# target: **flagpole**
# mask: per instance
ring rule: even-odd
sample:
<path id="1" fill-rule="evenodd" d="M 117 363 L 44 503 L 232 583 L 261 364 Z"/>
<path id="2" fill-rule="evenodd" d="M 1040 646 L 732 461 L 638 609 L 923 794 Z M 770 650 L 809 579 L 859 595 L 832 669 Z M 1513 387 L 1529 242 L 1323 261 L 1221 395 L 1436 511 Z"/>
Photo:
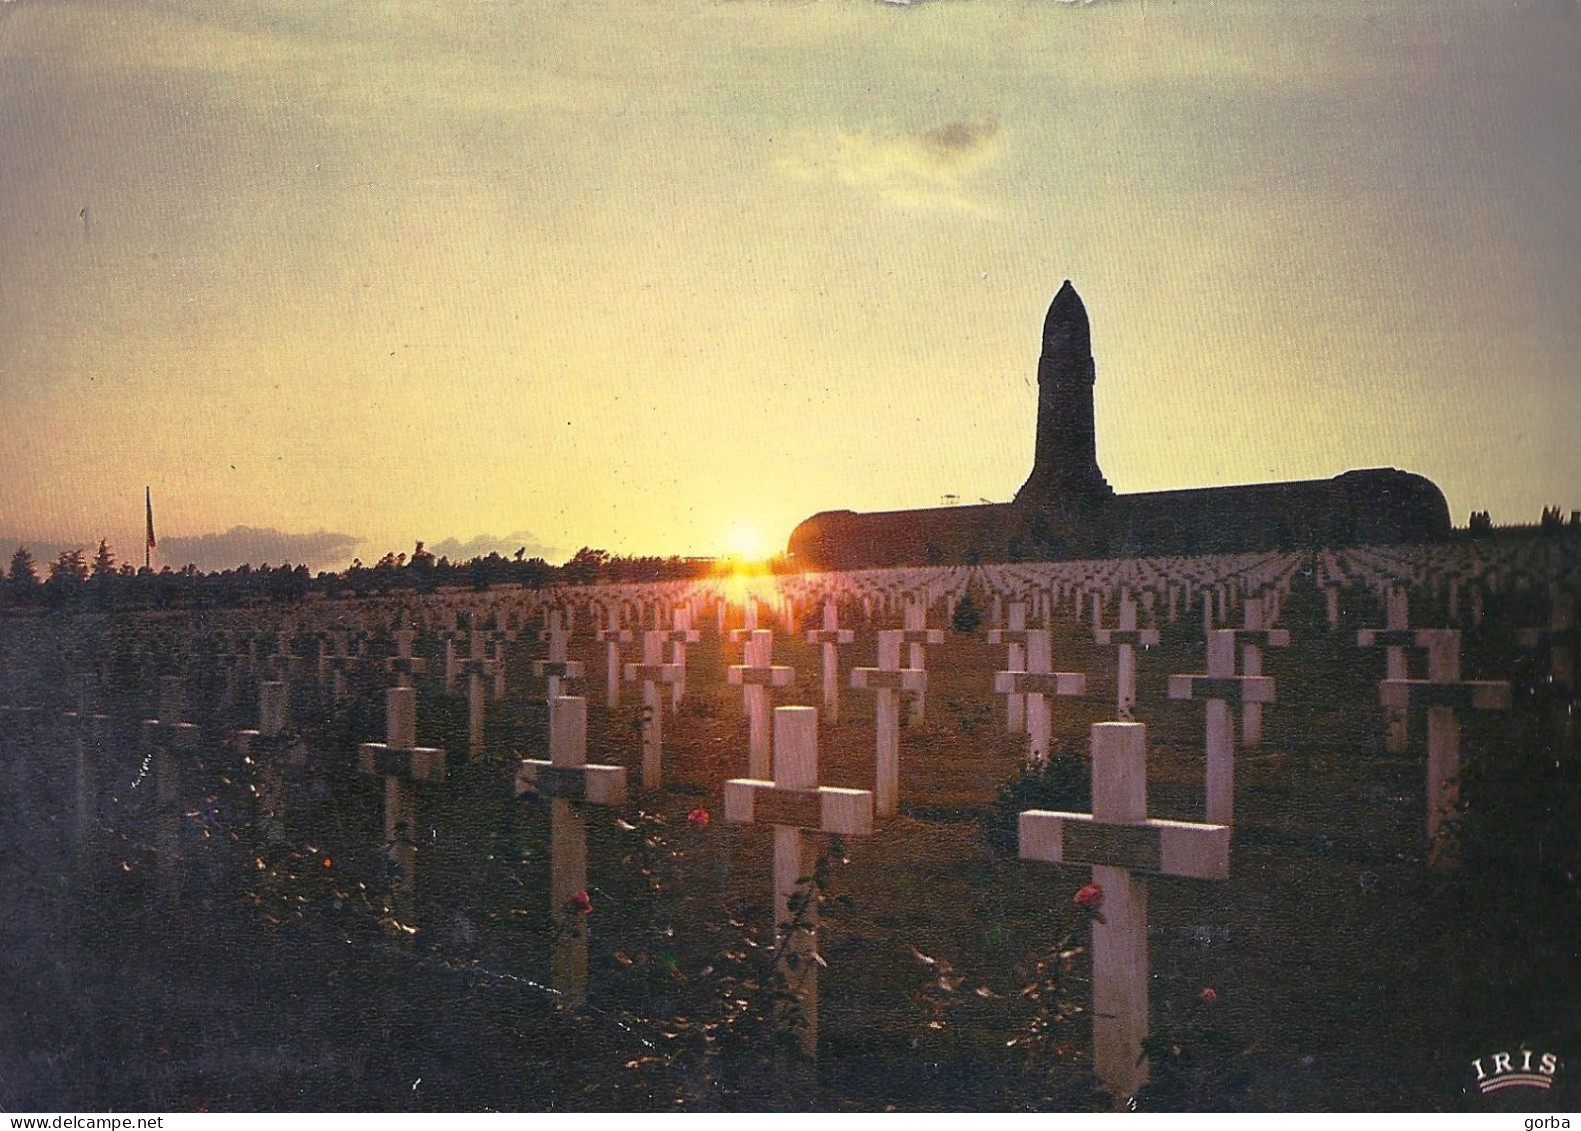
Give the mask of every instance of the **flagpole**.
<path id="1" fill-rule="evenodd" d="M 145 570 L 151 572 L 151 550 L 156 546 L 151 503 L 151 488 L 145 485 L 146 528 L 145 549 Z"/>

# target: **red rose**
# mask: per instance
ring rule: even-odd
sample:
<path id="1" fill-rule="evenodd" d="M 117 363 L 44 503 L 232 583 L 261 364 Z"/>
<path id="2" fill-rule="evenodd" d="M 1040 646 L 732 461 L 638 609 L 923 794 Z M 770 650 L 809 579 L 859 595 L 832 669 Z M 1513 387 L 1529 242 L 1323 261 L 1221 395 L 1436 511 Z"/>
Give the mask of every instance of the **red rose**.
<path id="1" fill-rule="evenodd" d="M 583 891 L 575 894 L 566 900 L 564 907 L 565 912 L 569 915 L 577 915 L 586 916 L 592 914 L 593 906 L 591 900 L 587 892 Z"/>
<path id="2" fill-rule="evenodd" d="M 1102 886 L 1094 883 L 1083 887 L 1075 894 L 1073 901 L 1080 909 L 1091 911 L 1095 911 L 1102 907 L 1104 896 Z"/>
<path id="3" fill-rule="evenodd" d="M 1209 1004 L 1215 1004 L 1218 1000 L 1218 995 L 1215 989 L 1211 987 L 1207 987 L 1202 990 L 1200 996 L 1203 1002 Z"/>
<path id="4" fill-rule="evenodd" d="M 709 825 L 711 818 L 706 808 L 698 807 L 689 812 L 686 819 L 690 826 L 700 829 L 705 828 Z"/>

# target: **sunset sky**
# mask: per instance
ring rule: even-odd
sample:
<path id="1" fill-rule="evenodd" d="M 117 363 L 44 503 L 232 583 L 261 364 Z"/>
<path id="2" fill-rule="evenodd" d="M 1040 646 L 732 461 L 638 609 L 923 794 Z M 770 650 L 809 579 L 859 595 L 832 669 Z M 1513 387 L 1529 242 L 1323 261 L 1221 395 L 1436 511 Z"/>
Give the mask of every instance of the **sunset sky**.
<path id="1" fill-rule="evenodd" d="M 349 3 L 344 0 L 0 0 L 0 550 L 25 541 L 41 556 L 107 538 L 120 557 L 142 561 L 143 486 L 153 491 L 162 563 L 217 568 L 249 559 L 337 567 L 424 541 L 452 557 L 517 548 L 561 562 L 580 546 L 665 555 L 780 547 L 797 521 L 821 509 L 875 510 L 1010 498 L 1031 467 L 1041 317 L 1063 279 L 1072 278 L 1093 319 L 1099 463 L 1118 492 L 1317 477 L 1382 465 L 1423 473 L 1443 487 L 1457 526 L 1485 507 L 1497 522 L 1535 521 L 1543 505 L 1581 508 L 1581 10 L 1577 0 L 1279 0 L 1062 3 L 1055 0 L 621 0 Z"/>

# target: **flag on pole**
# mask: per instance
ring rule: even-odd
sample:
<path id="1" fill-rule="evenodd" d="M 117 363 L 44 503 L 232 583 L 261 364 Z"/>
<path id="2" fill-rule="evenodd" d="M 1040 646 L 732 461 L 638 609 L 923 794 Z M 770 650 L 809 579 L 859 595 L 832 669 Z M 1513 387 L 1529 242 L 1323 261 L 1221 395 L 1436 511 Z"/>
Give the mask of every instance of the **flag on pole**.
<path id="1" fill-rule="evenodd" d="M 146 548 L 151 549 L 158 547 L 155 535 L 151 501 L 151 490 L 145 486 L 146 520 Z"/>

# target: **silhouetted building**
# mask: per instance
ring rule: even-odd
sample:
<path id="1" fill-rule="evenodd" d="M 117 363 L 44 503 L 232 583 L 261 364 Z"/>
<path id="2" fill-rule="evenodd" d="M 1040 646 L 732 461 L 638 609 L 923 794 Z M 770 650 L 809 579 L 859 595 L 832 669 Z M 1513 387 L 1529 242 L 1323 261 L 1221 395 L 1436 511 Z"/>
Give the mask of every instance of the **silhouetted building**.
<path id="1" fill-rule="evenodd" d="M 1391 469 L 1352 470 L 1333 479 L 1116 495 L 1097 464 L 1093 400 L 1095 375 L 1086 310 L 1068 279 L 1052 301 L 1045 321 L 1038 373 L 1039 394 L 1034 467 L 1011 503 L 860 514 L 850 511 L 821 512 L 798 525 L 787 547 L 795 563 L 803 568 L 844 569 L 903 565 L 1214 553 L 1433 540 L 1447 537 L 1451 522 L 1443 492 L 1422 476 Z"/>

